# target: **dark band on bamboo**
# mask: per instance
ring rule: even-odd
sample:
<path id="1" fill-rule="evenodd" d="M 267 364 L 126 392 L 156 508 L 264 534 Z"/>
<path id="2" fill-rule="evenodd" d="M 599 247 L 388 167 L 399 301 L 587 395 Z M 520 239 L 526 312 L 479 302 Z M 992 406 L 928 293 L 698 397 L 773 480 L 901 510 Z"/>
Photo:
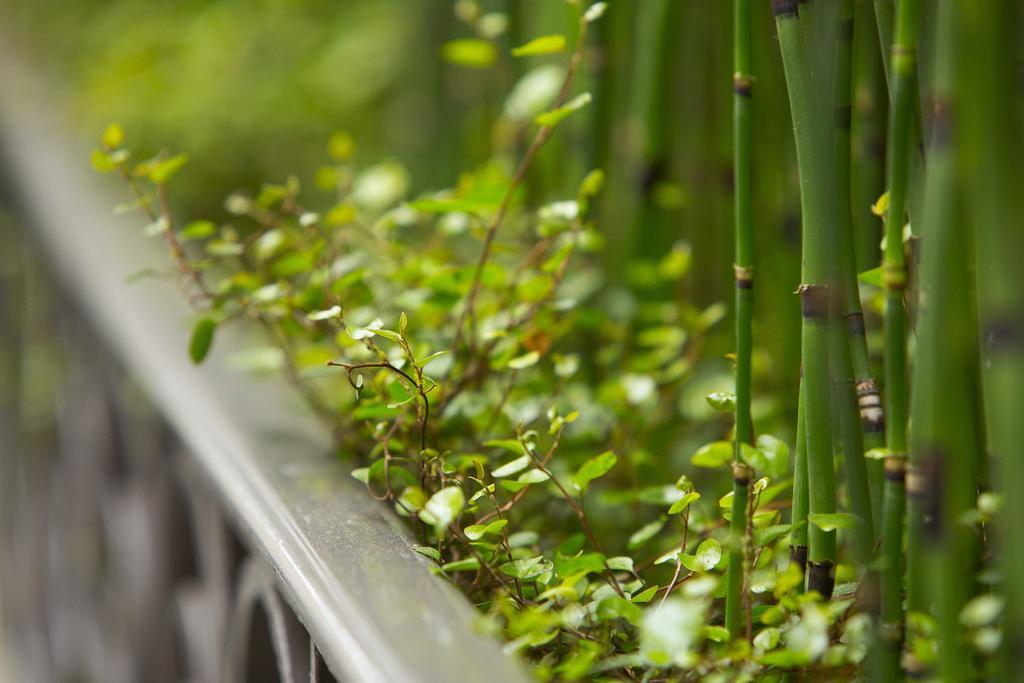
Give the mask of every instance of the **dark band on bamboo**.
<path id="1" fill-rule="evenodd" d="M 944 147 L 948 146 L 952 135 L 953 119 L 950 102 L 936 98 L 933 104 L 932 129 L 932 145 Z"/>
<path id="2" fill-rule="evenodd" d="M 865 432 L 876 433 L 883 432 L 885 427 L 884 412 L 876 382 L 872 377 L 857 381 L 856 390 L 859 412 L 861 419 L 862 427 Z"/>
<path id="3" fill-rule="evenodd" d="M 779 17 L 791 15 L 796 15 L 798 7 L 796 0 L 770 0 L 774 17 Z"/>
<path id="4" fill-rule="evenodd" d="M 640 175 L 640 185 L 645 195 L 651 194 L 656 186 L 666 177 L 668 165 L 665 159 L 661 158 L 652 160 L 645 165 Z"/>
<path id="5" fill-rule="evenodd" d="M 733 267 L 736 287 L 740 289 L 752 289 L 754 281 L 753 266 L 742 266 L 734 264 Z"/>
<path id="6" fill-rule="evenodd" d="M 796 546 L 790 546 L 789 556 L 791 563 L 797 564 L 800 568 L 802 572 L 806 572 L 808 557 L 808 547 L 805 545 L 798 545 Z"/>
<path id="7" fill-rule="evenodd" d="M 841 17 L 839 21 L 837 35 L 839 39 L 846 40 L 851 40 L 854 35 L 854 20 L 852 16 Z"/>
<path id="8" fill-rule="evenodd" d="M 902 644 L 904 637 L 904 630 L 903 623 L 901 622 L 883 623 L 879 623 L 879 636 L 884 640 L 888 642 Z"/>
<path id="9" fill-rule="evenodd" d="M 734 462 L 732 465 L 732 470 L 733 480 L 736 485 L 743 487 L 748 486 L 752 475 L 752 468 L 749 466 L 741 462 Z"/>
<path id="10" fill-rule="evenodd" d="M 851 127 L 852 109 L 851 105 L 847 103 L 848 104 L 837 104 L 835 108 L 835 126 L 841 130 L 849 130 Z"/>
<path id="11" fill-rule="evenodd" d="M 827 317 L 829 306 L 828 296 L 829 297 L 828 287 L 820 285 L 801 284 L 797 291 L 800 294 L 802 306 L 802 314 L 805 319 L 823 319 Z"/>
<path id="12" fill-rule="evenodd" d="M 736 94 L 742 97 L 750 97 L 752 93 L 753 79 L 750 75 L 739 73 L 733 75 L 733 89 Z"/>
<path id="13" fill-rule="evenodd" d="M 1008 316 L 993 318 L 984 325 L 984 342 L 987 350 L 991 352 L 998 352 L 1008 350 L 1014 350 L 1024 344 L 1024 324 L 1019 316 L 1006 315 Z"/>
<path id="14" fill-rule="evenodd" d="M 835 564 L 830 560 L 825 560 L 821 562 L 808 562 L 808 590 L 816 591 L 826 600 L 831 599 L 835 584 Z"/>
<path id="15" fill-rule="evenodd" d="M 906 481 L 906 469 L 905 459 L 901 457 L 892 457 L 885 459 L 884 474 L 886 480 L 902 484 Z"/>
<path id="16" fill-rule="evenodd" d="M 855 312 L 847 315 L 846 318 L 848 333 L 852 335 L 864 335 L 866 330 L 863 314 L 860 312 Z"/>

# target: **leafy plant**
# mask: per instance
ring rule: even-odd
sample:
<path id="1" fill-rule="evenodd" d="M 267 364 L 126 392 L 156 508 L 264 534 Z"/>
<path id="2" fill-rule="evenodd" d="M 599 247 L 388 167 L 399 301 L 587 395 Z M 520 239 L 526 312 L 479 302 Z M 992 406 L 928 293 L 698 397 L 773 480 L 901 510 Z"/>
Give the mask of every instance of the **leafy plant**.
<path id="1" fill-rule="evenodd" d="M 969 73 L 951 46 L 975 45 L 1005 17 L 996 10 L 937 2 L 936 112 L 926 180 L 913 143 L 921 133 L 914 53 L 922 6 L 878 0 L 875 14 L 853 4 L 771 0 L 787 91 L 754 95 L 754 10 L 749 0 L 736 0 L 734 11 L 735 324 L 731 370 L 707 348 L 726 309 L 719 303 L 697 308 L 681 286 L 694 263 L 693 249 L 683 241 L 653 258 L 654 241 L 635 250 L 629 263 L 609 267 L 607 250 L 621 246 L 602 222 L 631 214 L 654 226 L 650 203 L 638 209 L 605 198 L 621 168 L 580 171 L 571 193 L 555 194 L 538 179 L 538 165 L 559 163 L 558 137 L 572 134 L 606 89 L 586 71 L 593 32 L 618 20 L 621 5 L 570 1 L 571 30 L 502 43 L 508 18 L 463 0 L 455 8 L 466 34 L 443 43 L 438 58 L 458 69 L 520 69 L 494 121 L 497 143 L 491 157 L 462 171 L 453 186 L 408 197 L 409 173 L 394 160 L 361 166 L 355 139 L 341 131 L 331 137 L 312 192 L 294 177 L 226 198 L 223 214 L 182 223 L 172 213 L 169 185 L 189 168 L 184 154 L 133 161 L 120 126 L 109 126 L 92 158 L 97 170 L 122 175 L 150 234 L 165 241 L 179 286 L 198 310 L 188 351 L 197 364 L 222 343 L 224 326 L 259 327 L 267 342 L 229 353 L 241 367 L 280 370 L 336 435 L 339 454 L 356 460 L 352 475 L 412 526 L 423 559 L 480 607 L 482 624 L 529 661 L 540 680 L 625 679 L 781 680 L 795 672 L 830 680 L 935 672 L 959 681 L 972 666 L 992 666 L 1004 602 L 986 552 L 1002 498 L 985 492 L 985 438 L 1007 453 L 1016 425 L 1002 402 L 1018 386 L 987 369 L 984 429 L 977 409 L 979 348 L 960 206 L 956 168 L 977 162 L 970 150 L 943 137 L 947 104 Z M 792 114 L 802 214 L 802 376 L 795 402 L 795 444 L 757 430 L 754 265 L 767 262 L 756 250 L 755 104 L 760 97 L 786 100 Z M 895 19 L 895 54 L 887 64 L 892 87 L 887 193 L 871 207 L 886 225 L 882 267 L 857 276 L 852 170 L 851 112 L 856 15 L 888 39 Z M 1008 265 L 996 247 L 1020 207 L 996 191 L 1016 172 L 1007 151 L 1018 144 L 1010 114 L 999 120 L 1005 150 L 983 142 L 981 102 L 998 103 L 996 88 L 971 83 L 966 130 L 996 172 L 972 189 L 989 203 L 978 245 L 1008 282 Z M 994 316 L 986 359 L 1013 377 L 1020 355 L 1005 349 L 1020 290 L 978 282 L 981 316 Z M 872 372 L 866 324 L 885 298 L 885 412 Z M 916 255 L 904 239 L 906 216 L 920 217 L 924 259 L 918 284 L 907 286 Z M 657 156 L 659 115 L 648 92 L 638 107 L 649 124 L 644 153 Z M 1008 38 L 976 57 L 1008 83 Z M 919 312 L 916 355 L 907 347 L 908 304 Z M 638 31 L 671 14 L 668 3 L 656 3 Z M 1018 630 L 1021 598 L 1012 590 L 1004 603 Z M 957 389 L 953 405 L 941 393 L 946 382 Z M 914 360 L 913 387 L 906 382 L 906 360 Z"/>

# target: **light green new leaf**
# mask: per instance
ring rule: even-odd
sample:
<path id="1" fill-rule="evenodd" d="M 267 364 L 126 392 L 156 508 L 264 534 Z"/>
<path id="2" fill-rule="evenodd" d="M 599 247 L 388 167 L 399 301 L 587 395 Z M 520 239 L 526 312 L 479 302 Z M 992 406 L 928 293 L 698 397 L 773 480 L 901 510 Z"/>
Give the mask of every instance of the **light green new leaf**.
<path id="1" fill-rule="evenodd" d="M 675 502 L 669 509 L 668 514 L 677 514 L 685 510 L 691 504 L 701 497 L 699 492 L 691 491 Z"/>
<path id="2" fill-rule="evenodd" d="M 534 39 L 521 46 L 512 49 L 511 54 L 515 57 L 523 57 L 556 53 L 563 52 L 566 48 L 566 38 L 562 35 L 546 35 Z"/>
<path id="3" fill-rule="evenodd" d="M 529 455 L 524 455 L 499 467 L 492 471 L 492 477 L 499 478 L 510 476 L 519 472 L 525 469 L 530 465 L 531 459 Z"/>
<path id="4" fill-rule="evenodd" d="M 488 68 L 495 63 L 497 54 L 495 47 L 491 42 L 481 39 L 465 38 L 452 40 L 442 44 L 442 58 L 450 63 L 469 68 Z"/>
<path id="5" fill-rule="evenodd" d="M 586 491 L 590 482 L 606 474 L 614 467 L 617 462 L 617 457 L 613 451 L 607 451 L 587 460 L 577 471 L 571 478 L 571 482 L 574 488 L 581 493 Z"/>
<path id="6" fill-rule="evenodd" d="M 465 500 L 462 488 L 451 486 L 438 491 L 430 497 L 420 515 L 425 521 L 439 528 L 446 527 L 454 521 L 462 511 Z"/>
<path id="7" fill-rule="evenodd" d="M 709 571 L 718 565 L 722 557 L 722 548 L 720 543 L 714 538 L 707 538 L 698 547 L 694 555 L 682 554 L 679 559 L 685 567 L 690 571 L 701 572 Z"/>
<path id="8" fill-rule="evenodd" d="M 710 468 L 720 467 L 731 461 L 733 456 L 733 447 L 731 443 L 726 441 L 717 441 L 706 444 L 698 449 L 691 459 L 692 464 L 696 466 Z"/>
<path id="9" fill-rule="evenodd" d="M 468 526 L 464 529 L 464 533 L 469 540 L 474 541 L 478 540 L 487 534 L 494 534 L 498 532 L 507 525 L 508 519 L 497 519 L 486 525 L 480 524 L 476 524 Z"/>
<path id="10" fill-rule="evenodd" d="M 536 117 L 535 121 L 538 125 L 552 127 L 557 125 L 568 116 L 588 105 L 592 101 L 592 96 L 588 91 L 575 97 L 563 106 L 557 108 L 541 114 Z"/>

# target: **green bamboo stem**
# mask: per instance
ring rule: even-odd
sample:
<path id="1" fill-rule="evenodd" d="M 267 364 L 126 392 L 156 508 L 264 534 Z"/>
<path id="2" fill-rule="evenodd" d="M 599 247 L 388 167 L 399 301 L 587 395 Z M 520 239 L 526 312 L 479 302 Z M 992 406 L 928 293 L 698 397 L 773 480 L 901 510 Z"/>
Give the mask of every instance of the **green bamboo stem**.
<path id="1" fill-rule="evenodd" d="M 881 62 L 873 3 L 869 0 L 855 0 L 854 69 L 854 86 L 852 132 L 854 162 L 852 166 L 852 200 L 858 273 L 878 266 L 878 245 L 881 239 L 881 231 L 878 219 L 871 211 L 871 206 L 884 191 L 885 179 L 885 133 L 888 99 L 885 72 Z"/>
<path id="2" fill-rule="evenodd" d="M 949 2 L 938 5 L 932 137 L 929 152 L 929 169 L 921 228 L 923 237 L 919 285 L 921 300 L 916 328 L 917 345 L 914 363 L 911 444 L 909 465 L 912 476 L 907 483 L 908 509 L 907 590 L 910 609 L 934 608 L 938 622 L 940 678 L 950 681 L 969 680 L 973 667 L 959 616 L 970 595 L 977 554 L 972 530 L 959 520 L 974 507 L 977 494 L 975 464 L 979 458 L 979 428 L 974 407 L 977 366 L 976 328 L 968 323 L 976 318 L 970 298 L 969 235 L 959 221 L 954 145 L 957 124 L 952 103 L 956 49 L 954 16 Z"/>
<path id="3" fill-rule="evenodd" d="M 744 540 L 747 528 L 747 501 L 751 471 L 742 465 L 741 450 L 743 444 L 753 444 L 753 429 L 751 415 L 752 378 L 751 374 L 753 302 L 752 298 L 753 272 L 752 173 L 751 153 L 752 141 L 752 123 L 751 100 L 753 81 L 751 70 L 751 0 L 734 0 L 734 73 L 733 77 L 734 159 L 735 192 L 734 201 L 735 263 L 736 410 L 733 500 L 733 508 L 730 532 L 730 559 L 727 578 L 726 625 L 732 639 L 739 636 L 743 625 L 741 616 L 745 567 Z"/>
<path id="4" fill-rule="evenodd" d="M 1001 680 L 1024 681 L 1024 668 L 1016 661 L 1024 645 L 1024 515 L 1024 496 L 1019 495 L 1024 482 L 1024 460 L 1021 456 L 1024 432 L 1020 409 L 1024 402 L 1024 284 L 1019 260 L 1024 252 L 1024 197 L 1020 191 L 1024 178 L 1020 160 L 1024 147 L 1020 124 L 1019 83 L 1015 28 L 1020 26 L 1016 3 L 979 3 L 962 0 L 955 2 L 957 23 L 964 39 L 958 52 L 955 105 L 958 118 L 958 169 L 970 201 L 963 202 L 975 231 L 979 333 L 987 440 L 999 489 L 1004 495 L 1000 552 L 1007 601 L 1003 621 L 1003 664 Z"/>
<path id="5" fill-rule="evenodd" d="M 835 488 L 830 429 L 830 405 L 828 335 L 828 247 L 830 212 L 829 162 L 830 129 L 815 98 L 795 0 L 772 0 L 791 109 L 800 179 L 803 226 L 802 282 L 800 286 L 803 320 L 801 337 L 810 514 L 835 513 Z M 830 598 L 833 589 L 836 554 L 836 534 L 811 523 L 808 530 L 808 588 Z"/>
<path id="6" fill-rule="evenodd" d="M 913 150 L 910 160 L 910 174 L 908 214 L 920 216 L 923 205 L 923 192 L 925 172 L 923 137 L 919 99 L 916 95 L 917 79 L 916 60 L 913 67 L 915 95 L 912 104 L 912 113 L 910 121 Z M 891 101 L 895 99 L 894 88 L 894 79 L 892 73 L 893 51 L 896 20 L 895 0 L 875 0 L 876 20 L 884 72 Z M 911 222 L 911 230 L 915 227 Z"/>
<path id="7" fill-rule="evenodd" d="M 885 293 L 885 367 L 887 443 L 892 461 L 887 464 L 887 473 L 901 471 L 907 448 L 906 315 L 903 300 L 907 280 L 903 240 L 903 228 L 906 212 L 911 137 L 912 100 L 917 96 L 916 73 L 917 26 L 919 22 L 920 0 L 902 0 L 898 11 L 896 33 L 891 62 L 892 104 L 890 113 L 887 164 L 887 182 L 889 190 L 889 204 L 885 219 L 885 239 L 882 276 Z M 883 542 L 884 565 L 882 571 L 881 608 L 883 635 L 892 644 L 901 642 L 892 635 L 902 632 L 902 523 L 905 494 L 901 483 L 894 478 L 887 478 L 884 507 L 885 538 Z M 892 517 L 899 517 L 899 526 Z"/>
<path id="8" fill-rule="evenodd" d="M 882 479 L 881 463 L 871 461 L 871 471 L 864 457 L 865 435 L 876 436 L 873 421 L 866 422 L 863 427 L 855 387 L 873 382 L 869 369 L 853 367 L 853 354 L 866 363 L 867 353 L 862 311 L 856 276 L 856 264 L 851 199 L 851 139 L 850 134 L 851 110 L 853 31 L 853 0 L 840 0 L 838 7 L 833 85 L 835 108 L 834 122 L 835 186 L 833 195 L 835 203 L 836 257 L 838 261 L 838 296 L 833 299 L 839 309 L 831 318 L 831 353 L 845 475 L 851 510 L 863 520 L 854 533 L 854 549 L 857 560 L 863 567 L 869 563 L 875 542 L 874 521 L 880 514 Z M 874 509 L 873 500 L 878 502 L 878 510 Z"/>
<path id="9" fill-rule="evenodd" d="M 873 664 L 878 672 L 877 679 L 887 681 L 899 680 L 902 676 L 900 659 L 904 637 L 902 596 L 903 540 L 904 525 L 906 462 L 904 457 L 898 456 L 885 459 L 885 477 L 883 503 L 883 533 L 880 559 L 882 567 L 880 574 L 880 626 L 878 634 L 878 648 Z"/>
<path id="10" fill-rule="evenodd" d="M 809 499 L 805 421 L 805 405 L 801 380 L 801 387 L 798 399 L 798 411 L 793 472 L 793 488 L 791 514 L 790 553 L 790 562 L 798 565 L 802 573 L 806 574 L 808 554 L 808 525 Z M 802 580 L 797 588 L 802 592 L 805 587 Z"/>

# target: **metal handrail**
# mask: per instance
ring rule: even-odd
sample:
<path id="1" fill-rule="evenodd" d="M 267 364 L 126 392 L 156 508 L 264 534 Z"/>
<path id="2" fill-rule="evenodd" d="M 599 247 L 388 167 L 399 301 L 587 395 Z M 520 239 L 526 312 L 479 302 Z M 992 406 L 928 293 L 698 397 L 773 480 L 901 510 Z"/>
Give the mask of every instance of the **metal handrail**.
<path id="1" fill-rule="evenodd" d="M 431 574 L 426 562 L 412 550 L 409 534 L 392 512 L 371 499 L 330 454 L 330 439 L 325 429 L 304 414 L 294 393 L 278 381 L 260 380 L 229 368 L 223 353 L 214 352 L 200 368 L 191 365 L 186 355 L 188 307 L 168 283 L 149 280 L 126 284 L 126 276 L 147 268 L 166 268 L 166 255 L 142 238 L 134 218 L 112 216 L 109 188 L 88 169 L 87 150 L 70 142 L 13 58 L 0 54 L 0 160 L 21 214 L 41 240 L 48 259 L 64 287 L 185 444 L 255 555 L 264 556 L 276 575 L 279 590 L 310 633 L 331 672 L 342 681 L 528 681 L 524 667 L 503 654 L 497 641 L 473 631 L 474 611 L 453 587 Z M 231 345 L 227 334 L 215 346 Z"/>

